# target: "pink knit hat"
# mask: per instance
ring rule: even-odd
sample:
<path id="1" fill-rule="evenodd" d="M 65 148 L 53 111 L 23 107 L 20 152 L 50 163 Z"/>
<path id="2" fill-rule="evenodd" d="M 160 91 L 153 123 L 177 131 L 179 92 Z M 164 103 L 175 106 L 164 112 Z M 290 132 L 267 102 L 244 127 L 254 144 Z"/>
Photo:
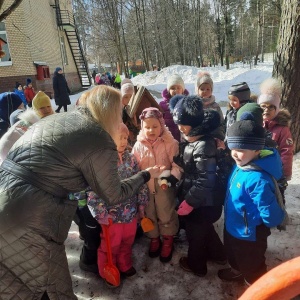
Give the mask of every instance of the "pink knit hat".
<path id="1" fill-rule="evenodd" d="M 134 94 L 134 85 L 131 83 L 126 83 L 122 85 L 121 88 L 121 95 L 124 96 L 126 94 Z"/>
<path id="2" fill-rule="evenodd" d="M 139 117 L 142 123 L 143 121 L 144 120 L 150 118 L 156 118 L 160 122 L 162 131 L 164 130 L 165 126 L 165 121 L 164 121 L 162 112 L 158 109 L 154 107 L 151 107 L 144 109 Z"/>

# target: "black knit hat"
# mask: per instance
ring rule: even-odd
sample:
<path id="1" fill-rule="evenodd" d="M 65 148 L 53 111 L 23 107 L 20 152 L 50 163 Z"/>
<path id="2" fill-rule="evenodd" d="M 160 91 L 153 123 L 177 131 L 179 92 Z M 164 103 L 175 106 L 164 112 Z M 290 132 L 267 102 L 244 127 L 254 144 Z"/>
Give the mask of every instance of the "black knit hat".
<path id="1" fill-rule="evenodd" d="M 200 97 L 196 96 L 185 96 L 183 97 L 172 97 L 169 103 L 171 111 L 173 115 L 173 119 L 175 124 L 188 125 L 193 128 L 198 126 L 202 124 L 204 117 L 203 105 Z"/>
<path id="2" fill-rule="evenodd" d="M 265 142 L 265 131 L 263 127 L 255 122 L 252 115 L 248 113 L 244 113 L 241 117 L 241 120 L 236 122 L 228 129 L 227 138 L 228 149 L 241 149 L 256 150 L 260 150 L 264 148 Z"/>
<path id="3" fill-rule="evenodd" d="M 250 90 L 248 85 L 246 82 L 242 82 L 231 86 L 228 92 L 228 95 L 232 95 L 238 98 L 240 102 L 245 102 L 249 100 L 250 98 Z"/>

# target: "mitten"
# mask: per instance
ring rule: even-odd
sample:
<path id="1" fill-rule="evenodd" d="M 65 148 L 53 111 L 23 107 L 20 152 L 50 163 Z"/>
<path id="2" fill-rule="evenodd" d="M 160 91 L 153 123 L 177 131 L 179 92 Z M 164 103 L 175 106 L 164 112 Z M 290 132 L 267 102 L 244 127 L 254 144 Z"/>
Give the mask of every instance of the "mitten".
<path id="1" fill-rule="evenodd" d="M 167 177 L 162 177 L 159 179 L 164 180 L 164 179 L 173 187 L 175 187 L 178 181 L 178 180 L 175 176 L 171 175 Z"/>
<path id="2" fill-rule="evenodd" d="M 182 216 L 190 214 L 194 208 L 191 206 L 184 200 L 180 205 L 177 211 L 178 215 L 181 215 Z"/>

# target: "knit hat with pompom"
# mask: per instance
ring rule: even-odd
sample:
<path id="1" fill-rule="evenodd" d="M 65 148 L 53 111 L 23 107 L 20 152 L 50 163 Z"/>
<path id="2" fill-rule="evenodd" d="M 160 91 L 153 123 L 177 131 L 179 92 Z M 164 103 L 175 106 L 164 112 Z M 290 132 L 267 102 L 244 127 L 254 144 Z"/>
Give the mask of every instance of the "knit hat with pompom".
<path id="1" fill-rule="evenodd" d="M 195 83 L 195 90 L 197 94 L 198 92 L 198 90 L 201 85 L 207 83 L 205 84 L 209 84 L 211 86 L 211 90 L 213 90 L 213 81 L 209 73 L 204 71 L 205 72 L 199 72 L 197 75 L 197 79 Z"/>
<path id="2" fill-rule="evenodd" d="M 280 83 L 277 79 L 273 78 L 269 78 L 262 82 L 262 83 L 260 87 L 261 94 L 258 98 L 258 104 L 262 104 L 265 103 L 273 105 L 277 108 L 276 109 L 275 115 L 277 115 L 279 111 L 280 107 L 281 96 L 282 92 L 282 88 Z"/>

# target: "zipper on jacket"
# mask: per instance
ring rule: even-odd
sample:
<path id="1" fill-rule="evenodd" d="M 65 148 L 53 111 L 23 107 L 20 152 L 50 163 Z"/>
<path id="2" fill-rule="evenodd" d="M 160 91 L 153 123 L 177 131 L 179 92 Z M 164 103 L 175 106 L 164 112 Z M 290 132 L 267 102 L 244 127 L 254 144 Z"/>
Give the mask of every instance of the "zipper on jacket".
<path id="1" fill-rule="evenodd" d="M 246 212 L 246 210 L 244 207 L 243 212 L 243 217 L 245 225 L 245 234 L 248 235 L 248 227 L 249 229 L 248 224 Z"/>
<path id="2" fill-rule="evenodd" d="M 224 215 L 226 212 L 227 208 L 227 204 L 228 200 L 227 202 L 226 200 L 228 197 L 229 191 L 231 188 L 234 180 L 237 175 L 237 174 L 240 169 L 238 167 L 235 172 L 235 173 L 232 178 L 229 186 L 226 192 L 224 207 Z"/>

